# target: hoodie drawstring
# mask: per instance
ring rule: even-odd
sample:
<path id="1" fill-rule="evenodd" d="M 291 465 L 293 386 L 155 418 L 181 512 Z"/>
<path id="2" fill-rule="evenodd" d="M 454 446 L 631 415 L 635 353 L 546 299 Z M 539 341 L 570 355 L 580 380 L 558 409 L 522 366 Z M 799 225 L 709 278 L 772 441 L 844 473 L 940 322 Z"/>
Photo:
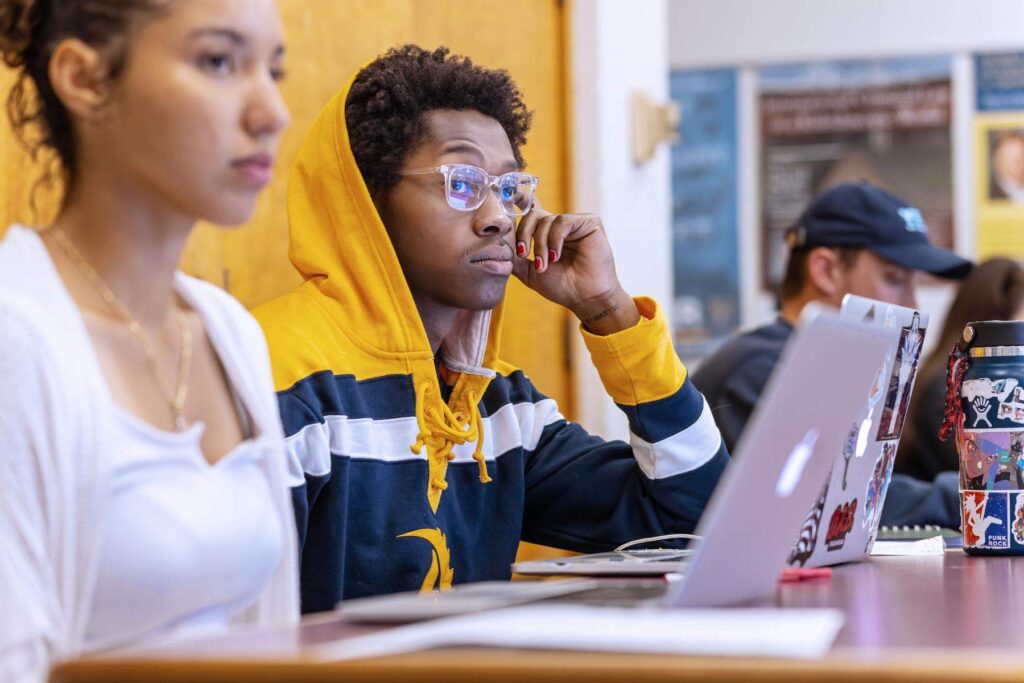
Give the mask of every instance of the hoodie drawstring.
<path id="1" fill-rule="evenodd" d="M 466 392 L 466 400 L 469 416 L 461 411 L 455 412 L 441 400 L 439 409 L 437 405 L 427 405 L 427 395 L 432 387 L 430 381 L 423 381 L 417 386 L 416 407 L 416 417 L 419 430 L 416 442 L 409 448 L 413 453 L 420 454 L 426 445 L 427 455 L 437 465 L 456 458 L 452 451 L 455 446 L 476 440 L 476 447 L 472 457 L 477 461 L 479 468 L 479 478 L 483 484 L 491 481 L 482 449 L 484 433 L 482 418 L 474 392 Z M 447 483 L 443 476 L 439 477 L 431 474 L 430 486 L 441 491 L 447 490 Z"/>
<path id="2" fill-rule="evenodd" d="M 482 451 L 484 436 L 484 430 L 482 417 L 479 410 L 477 397 L 473 391 L 467 391 L 466 394 L 468 403 L 470 407 L 470 418 L 477 432 L 478 436 L 475 450 L 472 457 L 477 461 L 479 470 L 479 478 L 482 483 L 490 483 L 492 479 L 489 475 L 486 462 Z"/>

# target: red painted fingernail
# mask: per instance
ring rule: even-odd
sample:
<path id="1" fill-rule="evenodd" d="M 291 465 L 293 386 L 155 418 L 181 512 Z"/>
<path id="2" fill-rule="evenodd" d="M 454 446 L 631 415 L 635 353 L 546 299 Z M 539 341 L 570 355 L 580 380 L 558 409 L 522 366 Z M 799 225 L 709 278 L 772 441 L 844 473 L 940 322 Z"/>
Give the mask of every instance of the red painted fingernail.
<path id="1" fill-rule="evenodd" d="M 540 270 L 540 269 L 542 265 L 542 261 L 539 257 L 534 259 L 534 265 L 536 270 Z"/>
<path id="2" fill-rule="evenodd" d="M 526 246 L 523 242 L 518 242 L 516 246 L 516 251 L 519 256 L 525 255 L 526 251 Z"/>
<path id="3" fill-rule="evenodd" d="M 557 261 L 557 255 L 555 251 L 553 250 L 549 250 L 549 261 L 553 262 Z"/>

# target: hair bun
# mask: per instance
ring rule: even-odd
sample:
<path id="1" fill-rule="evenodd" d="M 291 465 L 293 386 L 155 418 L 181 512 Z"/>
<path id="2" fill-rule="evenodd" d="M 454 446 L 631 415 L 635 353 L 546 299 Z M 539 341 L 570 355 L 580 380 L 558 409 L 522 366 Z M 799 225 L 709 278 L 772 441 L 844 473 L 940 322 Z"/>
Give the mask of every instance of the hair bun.
<path id="1" fill-rule="evenodd" d="M 7 65 L 15 68 L 23 66 L 26 60 L 25 53 L 30 45 L 37 12 L 38 0 L 0 0 L 0 56 Z"/>

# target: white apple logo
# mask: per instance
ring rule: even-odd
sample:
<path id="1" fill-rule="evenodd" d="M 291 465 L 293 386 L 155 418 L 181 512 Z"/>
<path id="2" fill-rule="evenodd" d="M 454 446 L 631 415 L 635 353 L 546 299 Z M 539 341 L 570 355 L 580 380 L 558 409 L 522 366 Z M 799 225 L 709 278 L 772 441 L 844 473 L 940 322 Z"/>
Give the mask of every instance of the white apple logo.
<path id="1" fill-rule="evenodd" d="M 806 433 L 801 441 L 794 447 L 781 470 L 775 489 L 776 495 L 782 498 L 790 496 L 795 489 L 800 480 L 807 463 L 813 453 L 814 448 L 819 436 L 818 429 L 812 429 Z"/>

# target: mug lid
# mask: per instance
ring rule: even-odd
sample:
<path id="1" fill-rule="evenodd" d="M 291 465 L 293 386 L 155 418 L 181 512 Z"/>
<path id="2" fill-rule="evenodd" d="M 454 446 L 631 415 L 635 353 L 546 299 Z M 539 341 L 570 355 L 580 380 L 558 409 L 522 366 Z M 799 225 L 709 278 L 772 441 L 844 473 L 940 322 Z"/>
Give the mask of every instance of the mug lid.
<path id="1" fill-rule="evenodd" d="M 967 348 L 1010 346 L 1024 346 L 1024 321 L 977 321 L 969 323 L 964 329 L 963 338 Z"/>

